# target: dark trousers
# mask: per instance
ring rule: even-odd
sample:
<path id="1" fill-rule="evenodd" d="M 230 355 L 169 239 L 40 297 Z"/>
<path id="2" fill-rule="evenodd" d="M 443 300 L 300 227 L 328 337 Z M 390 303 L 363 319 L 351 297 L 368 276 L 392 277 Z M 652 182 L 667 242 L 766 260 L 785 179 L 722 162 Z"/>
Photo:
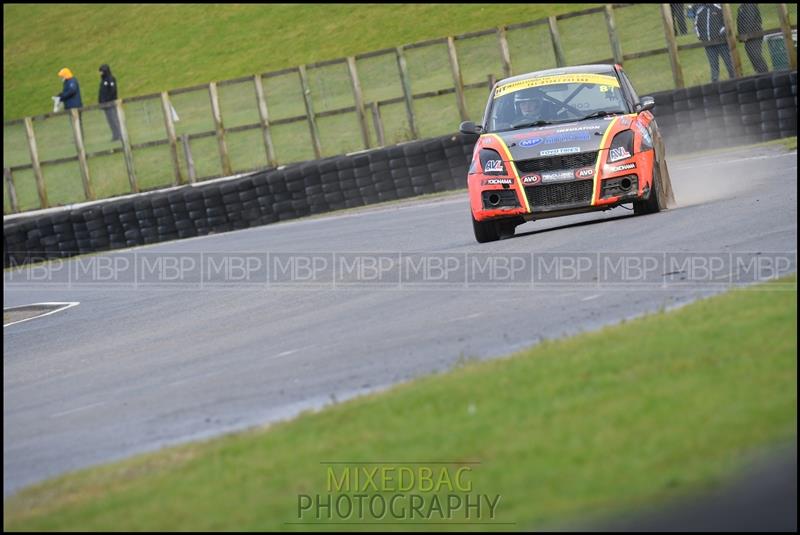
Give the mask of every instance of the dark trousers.
<path id="1" fill-rule="evenodd" d="M 705 50 L 709 63 L 711 71 L 711 81 L 715 82 L 719 80 L 719 60 L 721 56 L 728 72 L 729 78 L 733 79 L 735 75 L 729 49 L 726 44 L 722 44 L 718 45 L 706 46 Z"/>
<path id="2" fill-rule="evenodd" d="M 117 114 L 116 110 L 113 106 L 111 107 L 103 108 L 109 127 L 112 133 L 112 141 L 117 141 L 121 139 L 119 123 Z"/>
<path id="3" fill-rule="evenodd" d="M 687 28 L 685 15 L 684 8 L 684 4 L 680 3 L 681 4 L 670 4 L 671 12 L 673 20 L 674 30 L 675 35 L 683 35 L 687 34 Z"/>
<path id="4" fill-rule="evenodd" d="M 762 54 L 762 43 L 761 39 L 753 39 L 745 42 L 745 50 L 756 72 L 761 73 L 766 73 L 769 69 Z"/>

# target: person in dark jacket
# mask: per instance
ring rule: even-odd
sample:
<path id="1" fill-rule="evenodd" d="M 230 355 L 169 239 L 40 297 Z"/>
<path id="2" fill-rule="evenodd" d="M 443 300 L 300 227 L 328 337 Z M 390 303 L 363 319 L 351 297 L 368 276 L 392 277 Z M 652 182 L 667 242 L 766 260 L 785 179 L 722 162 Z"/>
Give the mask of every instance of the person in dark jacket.
<path id="1" fill-rule="evenodd" d="M 749 37 L 748 34 L 760 33 L 763 31 L 761 15 L 758 5 L 754 3 L 741 3 L 738 9 L 737 18 L 737 32 L 740 41 L 744 41 L 746 52 L 755 70 L 759 73 L 765 73 L 769 70 L 762 53 L 762 37 Z"/>
<path id="2" fill-rule="evenodd" d="M 64 105 L 64 109 L 80 108 L 82 107 L 82 103 L 79 84 L 77 78 L 74 77 L 70 69 L 66 68 L 62 68 L 58 73 L 63 82 L 62 92 L 57 95 L 57 96 Z"/>
<path id="3" fill-rule="evenodd" d="M 695 32 L 701 42 L 709 42 L 725 38 L 725 28 L 721 4 L 694 4 L 695 20 Z M 719 58 L 722 57 L 728 72 L 729 78 L 735 77 L 731 56 L 726 42 L 720 44 L 706 45 L 705 50 L 709 62 L 711 73 L 711 81 L 716 82 L 719 78 Z"/>
<path id="4" fill-rule="evenodd" d="M 115 78 L 111 73 L 110 67 L 106 64 L 102 64 L 99 68 L 101 75 L 98 100 L 100 104 L 111 103 L 117 99 L 117 83 Z M 121 139 L 119 123 L 115 106 L 110 104 L 103 107 L 103 109 L 110 129 L 112 133 L 112 137 L 111 141 L 118 141 Z"/>

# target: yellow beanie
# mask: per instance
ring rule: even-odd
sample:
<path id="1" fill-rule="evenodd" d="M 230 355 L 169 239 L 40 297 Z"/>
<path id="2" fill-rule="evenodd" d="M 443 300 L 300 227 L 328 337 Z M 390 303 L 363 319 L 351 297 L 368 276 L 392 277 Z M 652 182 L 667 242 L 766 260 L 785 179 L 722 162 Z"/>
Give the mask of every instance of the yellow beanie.
<path id="1" fill-rule="evenodd" d="M 58 72 L 58 76 L 68 79 L 72 78 L 73 76 L 72 72 L 67 67 L 63 68 Z"/>

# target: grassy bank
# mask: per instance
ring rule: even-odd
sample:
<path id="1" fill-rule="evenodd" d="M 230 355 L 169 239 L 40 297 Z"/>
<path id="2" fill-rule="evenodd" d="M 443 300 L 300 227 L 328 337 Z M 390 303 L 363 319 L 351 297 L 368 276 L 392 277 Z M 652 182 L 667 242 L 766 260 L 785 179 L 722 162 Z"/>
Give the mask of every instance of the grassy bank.
<path id="1" fill-rule="evenodd" d="M 49 97 L 60 90 L 60 82 L 55 73 L 67 64 L 83 84 L 85 101 L 96 102 L 99 64 L 109 62 L 119 81 L 122 97 L 126 97 L 233 78 L 466 32 L 578 10 L 594 4 L 311 4 L 221 5 L 217 4 L 155 5 L 151 4 L 4 5 L 4 120 L 46 112 L 51 105 Z"/>
<path id="2" fill-rule="evenodd" d="M 474 528 L 532 528 L 610 511 L 633 509 L 719 484 L 756 448 L 796 437 L 797 397 L 796 276 L 781 281 L 737 290 L 672 311 L 660 313 L 564 340 L 549 341 L 505 359 L 463 365 L 447 373 L 423 378 L 382 393 L 353 400 L 270 427 L 187 445 L 68 475 L 28 489 L 5 501 L 5 529 L 116 530 L 314 529 L 314 515 L 298 513 L 299 496 L 331 493 L 327 471 L 333 461 L 368 462 L 371 468 L 412 461 L 439 470 L 431 461 L 448 461 L 452 473 L 458 467 L 468 467 L 472 494 L 501 495 L 494 518 L 465 518 L 462 510 L 449 520 L 457 530 L 471 527 L 456 522 L 490 522 Z M 400 524 L 405 529 L 430 528 L 430 524 Z M 380 525 L 338 525 L 349 530 Z M 427 500 L 435 493 L 415 490 Z"/>

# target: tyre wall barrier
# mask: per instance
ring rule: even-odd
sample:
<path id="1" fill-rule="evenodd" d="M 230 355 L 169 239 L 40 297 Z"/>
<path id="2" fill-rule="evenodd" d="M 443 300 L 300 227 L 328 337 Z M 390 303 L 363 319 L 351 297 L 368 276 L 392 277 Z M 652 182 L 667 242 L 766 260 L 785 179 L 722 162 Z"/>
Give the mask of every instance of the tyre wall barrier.
<path id="1" fill-rule="evenodd" d="M 242 229 L 310 215 L 432 193 L 464 188 L 476 136 L 456 134 L 348 155 L 300 163 L 283 168 L 256 172 L 242 177 L 141 194 L 78 207 L 4 219 L 4 267 L 63 257 Z M 796 71 L 773 73 L 683 89 L 654 93 L 657 107 L 653 110 L 670 154 L 738 145 L 797 135 L 797 102 Z"/>

